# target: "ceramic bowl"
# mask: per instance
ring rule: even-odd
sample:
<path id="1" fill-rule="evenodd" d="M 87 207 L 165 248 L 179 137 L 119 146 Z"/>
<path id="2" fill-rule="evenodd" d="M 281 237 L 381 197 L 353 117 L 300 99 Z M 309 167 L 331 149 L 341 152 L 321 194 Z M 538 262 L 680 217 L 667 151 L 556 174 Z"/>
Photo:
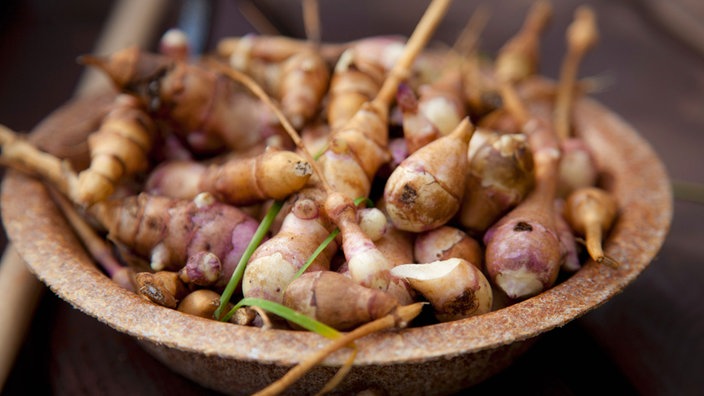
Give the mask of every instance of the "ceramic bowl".
<path id="1" fill-rule="evenodd" d="M 670 183 L 663 165 L 650 145 L 632 128 L 615 114 L 593 100 L 583 98 L 576 106 L 575 121 L 609 182 L 608 186 L 618 199 L 621 213 L 605 245 L 607 253 L 622 263 L 616 270 L 589 261 L 574 275 L 542 294 L 487 314 L 458 321 L 377 334 L 358 341 L 359 352 L 351 371 L 338 390 L 345 393 L 368 388 L 383 389 L 389 394 L 448 394 L 481 382 L 508 366 L 540 335 L 575 319 L 598 307 L 620 292 L 647 267 L 663 243 L 672 218 L 672 201 Z M 301 358 L 322 347 L 327 341 L 318 335 L 300 331 L 264 330 L 206 320 L 155 305 L 116 285 L 97 268 L 74 235 L 49 197 L 43 183 L 9 171 L 2 188 L 2 214 L 9 237 L 34 273 L 60 297 L 85 313 L 119 331 L 134 337 L 148 351 L 173 370 L 205 386 L 225 393 L 248 394 L 264 387 L 280 377 Z M 79 126 L 87 129 L 102 110 L 97 101 L 72 102 L 49 117 L 33 135 L 45 144 L 61 142 L 61 132 Z M 290 390 L 294 394 L 314 393 L 331 377 L 348 356 L 346 351 L 339 351 L 296 383 Z"/>

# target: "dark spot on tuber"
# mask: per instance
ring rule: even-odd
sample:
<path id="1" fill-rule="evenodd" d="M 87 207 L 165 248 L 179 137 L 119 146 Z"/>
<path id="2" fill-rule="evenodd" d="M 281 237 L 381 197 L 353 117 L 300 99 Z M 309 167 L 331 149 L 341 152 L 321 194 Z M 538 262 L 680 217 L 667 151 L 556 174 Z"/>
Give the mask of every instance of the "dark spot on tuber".
<path id="1" fill-rule="evenodd" d="M 148 217 L 145 222 L 146 225 L 148 229 L 153 230 L 157 229 L 159 225 L 159 223 L 156 219 L 152 217 Z"/>
<path id="2" fill-rule="evenodd" d="M 403 187 L 403 191 L 401 197 L 401 202 L 405 204 L 413 204 L 415 201 L 417 197 L 417 192 L 413 187 L 406 183 Z"/>
<path id="3" fill-rule="evenodd" d="M 303 176 L 312 174 L 312 169 L 311 165 L 307 162 L 301 161 L 297 161 L 294 166 L 295 171 L 297 175 Z"/>
<path id="4" fill-rule="evenodd" d="M 469 312 L 473 312 L 478 308 L 478 304 L 475 297 L 475 292 L 472 290 L 465 290 L 464 292 L 445 306 L 444 312 L 452 316 L 463 315 Z"/>
<path id="5" fill-rule="evenodd" d="M 513 230 L 519 232 L 525 231 L 529 231 L 529 232 L 533 230 L 533 227 L 528 223 L 521 221 L 522 222 L 518 222 L 514 227 Z"/>

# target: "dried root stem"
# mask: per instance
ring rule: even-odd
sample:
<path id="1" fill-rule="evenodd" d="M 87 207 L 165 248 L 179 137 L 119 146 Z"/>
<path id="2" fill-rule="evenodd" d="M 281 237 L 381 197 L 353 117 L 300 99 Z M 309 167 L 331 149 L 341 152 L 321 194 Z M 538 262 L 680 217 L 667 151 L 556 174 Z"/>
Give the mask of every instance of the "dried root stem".
<path id="1" fill-rule="evenodd" d="M 377 320 L 373 321 L 361 326 L 350 332 L 332 341 L 322 349 L 309 356 L 294 367 L 284 376 L 264 389 L 254 394 L 259 396 L 270 395 L 275 395 L 281 393 L 327 357 L 336 351 L 349 345 L 356 340 L 371 334 L 385 330 L 395 328 L 403 328 L 420 313 L 424 303 L 417 303 L 400 307 L 392 313 Z"/>

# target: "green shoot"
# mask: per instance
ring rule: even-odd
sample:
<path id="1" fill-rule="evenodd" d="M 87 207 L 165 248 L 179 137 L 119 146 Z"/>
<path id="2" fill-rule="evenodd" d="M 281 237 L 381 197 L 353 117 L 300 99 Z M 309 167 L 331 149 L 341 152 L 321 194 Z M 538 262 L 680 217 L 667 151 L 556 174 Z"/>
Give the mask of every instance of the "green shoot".
<path id="1" fill-rule="evenodd" d="M 263 220 L 259 225 L 255 233 L 242 256 L 225 289 L 221 296 L 220 305 L 214 313 L 214 318 L 226 321 L 227 319 L 221 318 L 224 308 L 230 300 L 237 286 L 241 280 L 247 263 L 253 253 L 260 244 L 283 205 L 283 201 L 274 201 Z"/>
<path id="2" fill-rule="evenodd" d="M 329 145 L 328 144 L 324 144 L 326 145 L 320 149 L 313 157 L 316 162 L 327 150 Z"/>
<path id="3" fill-rule="evenodd" d="M 256 306 L 281 317 L 301 327 L 330 339 L 336 339 L 340 337 L 341 333 L 334 329 L 318 321 L 289 308 L 281 304 L 267 300 L 258 298 L 243 298 L 225 315 L 224 320 L 228 320 L 234 313 L 238 309 L 244 306 Z"/>
<path id="4" fill-rule="evenodd" d="M 362 202 L 363 203 L 369 208 L 374 207 L 374 204 L 372 200 L 367 197 L 358 197 L 353 201 L 355 206 L 359 206 Z"/>

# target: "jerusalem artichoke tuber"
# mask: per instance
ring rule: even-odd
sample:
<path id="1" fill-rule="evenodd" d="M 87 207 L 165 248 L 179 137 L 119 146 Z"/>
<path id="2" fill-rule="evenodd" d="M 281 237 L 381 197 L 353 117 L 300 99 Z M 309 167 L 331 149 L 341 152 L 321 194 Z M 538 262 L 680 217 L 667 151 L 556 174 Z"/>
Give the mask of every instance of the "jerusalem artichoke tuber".
<path id="1" fill-rule="evenodd" d="M 373 320 L 384 316 L 398 306 L 398 301 L 388 294 L 375 289 L 362 286 L 343 275 L 329 271 L 318 271 L 304 274 L 289 284 L 283 295 L 283 303 L 290 308 L 339 330 L 348 330 Z"/>
<path id="2" fill-rule="evenodd" d="M 458 212 L 464 191 L 468 144 L 475 129 L 466 117 L 452 133 L 434 141 L 423 147 L 404 160 L 393 172 L 387 181 L 384 191 L 384 198 L 386 202 L 386 209 L 394 225 L 403 230 L 418 232 L 440 227 Z"/>
<path id="3" fill-rule="evenodd" d="M 246 246 L 257 227 L 257 222 L 237 208 L 218 202 L 207 193 L 200 194 L 193 200 L 181 200 L 141 193 L 140 195 L 98 203 L 92 207 L 90 213 L 108 230 L 108 237 L 116 243 L 124 246 L 138 256 L 150 261 L 151 267 L 155 270 L 173 269 L 178 270 L 185 265 L 189 257 L 205 251 L 214 253 L 222 261 L 222 273 L 215 286 L 222 287 L 232 274 Z"/>
<path id="4" fill-rule="evenodd" d="M 418 87 L 419 95 L 417 101 L 411 88 L 406 85 L 400 85 L 397 97 L 397 101 L 403 113 L 403 123 L 404 137 L 407 143 L 409 153 L 413 153 L 421 147 L 441 136 L 451 133 L 466 115 L 462 99 L 462 80 L 459 66 L 447 65 L 443 73 L 435 81 Z"/>
<path id="5" fill-rule="evenodd" d="M 548 288 L 555 282 L 561 265 L 562 253 L 555 221 L 554 202 L 556 196 L 557 168 L 559 161 L 559 153 L 553 131 L 546 125 L 535 118 L 524 124 L 533 152 L 536 182 L 534 188 L 525 199 L 488 230 L 483 238 L 486 246 L 485 261 L 487 271 L 494 283 L 512 299 L 519 299 L 534 295 Z"/>
<path id="6" fill-rule="evenodd" d="M 463 259 L 453 258 L 445 260 L 431 262 L 424 264 L 407 264 L 396 266 L 391 271 L 393 275 L 406 279 L 412 286 L 416 290 L 426 297 L 433 307 L 436 318 L 441 321 L 451 321 L 485 313 L 490 311 L 492 306 L 492 290 L 488 280 L 476 266 Z"/>
<path id="7" fill-rule="evenodd" d="M 587 250 L 591 258 L 599 263 L 603 263 L 611 267 L 618 267 L 618 262 L 604 253 L 602 245 L 603 239 L 612 226 L 618 214 L 618 206 L 614 197 L 605 190 L 595 187 L 585 187 L 572 192 L 565 203 L 565 218 L 574 231 L 585 237 Z"/>
<path id="8" fill-rule="evenodd" d="M 191 199 L 201 192 L 209 192 L 219 200 L 236 206 L 247 205 L 270 199 L 282 200 L 304 187 L 312 173 L 310 164 L 294 152 L 269 148 L 263 153 L 254 157 L 229 160 L 223 164 L 215 164 L 208 166 L 196 161 L 175 161 L 162 163 L 150 176 L 144 190 L 150 193 L 185 199 Z"/>
<path id="9" fill-rule="evenodd" d="M 301 195 L 293 204 L 291 211 L 287 214 L 279 231 L 271 238 L 263 243 L 258 247 L 249 261 L 245 270 L 242 287 L 244 296 L 262 298 L 276 302 L 281 302 L 284 290 L 289 283 L 293 280 L 296 273 L 313 253 L 318 246 L 328 237 L 330 227 L 328 220 L 322 216 L 322 211 L 315 199 Z M 338 246 L 333 242 L 320 254 L 309 268 L 309 271 L 328 269 L 330 259 L 336 250 Z M 300 194 L 306 194 L 305 190 Z M 300 232 L 305 229 L 305 233 Z"/>
<path id="10" fill-rule="evenodd" d="M 182 298 L 188 294 L 188 290 L 185 284 L 179 278 L 177 273 L 170 271 L 159 271 L 154 273 L 148 272 L 140 272 L 135 275 L 136 290 L 138 294 L 148 300 L 165 307 L 175 309 Z"/>
<path id="11" fill-rule="evenodd" d="M 104 118 L 99 129 L 88 136 L 88 142 L 91 158 L 91 162 L 89 168 L 79 173 L 76 195 L 73 199 L 82 205 L 87 206 L 106 199 L 113 193 L 116 184 L 124 178 L 146 170 L 149 165 L 149 154 L 156 138 L 156 126 L 150 116 L 146 113 L 138 99 L 129 95 L 123 94 L 117 96 L 112 109 Z"/>
<path id="12" fill-rule="evenodd" d="M 464 229 L 472 235 L 481 235 L 504 214 L 522 201 L 534 185 L 534 171 L 532 151 L 528 147 L 525 135 L 521 134 L 501 134 L 483 129 L 479 129 L 471 141 L 468 153 L 469 159 L 466 175 L 466 184 L 463 198 L 458 217 L 460 223 Z"/>
<path id="13" fill-rule="evenodd" d="M 477 268 L 482 269 L 484 252 L 478 241 L 471 237 L 461 230 L 455 227 L 446 225 L 417 235 L 413 247 L 413 254 L 416 263 L 427 263 L 455 258 L 463 259 L 476 266 Z"/>
<path id="14" fill-rule="evenodd" d="M 138 97 L 147 105 L 149 112 L 159 118 L 165 118 L 173 125 L 177 134 L 183 136 L 193 150 L 200 152 L 209 152 L 221 150 L 223 146 L 236 150 L 250 147 L 270 136 L 281 133 L 268 107 L 241 90 L 233 81 L 201 65 L 182 62 L 165 56 L 144 52 L 135 47 L 118 51 L 106 58 L 85 55 L 80 58 L 81 63 L 95 66 L 103 71 L 110 77 L 117 88 Z M 239 122 L 231 122 L 234 118 Z"/>

